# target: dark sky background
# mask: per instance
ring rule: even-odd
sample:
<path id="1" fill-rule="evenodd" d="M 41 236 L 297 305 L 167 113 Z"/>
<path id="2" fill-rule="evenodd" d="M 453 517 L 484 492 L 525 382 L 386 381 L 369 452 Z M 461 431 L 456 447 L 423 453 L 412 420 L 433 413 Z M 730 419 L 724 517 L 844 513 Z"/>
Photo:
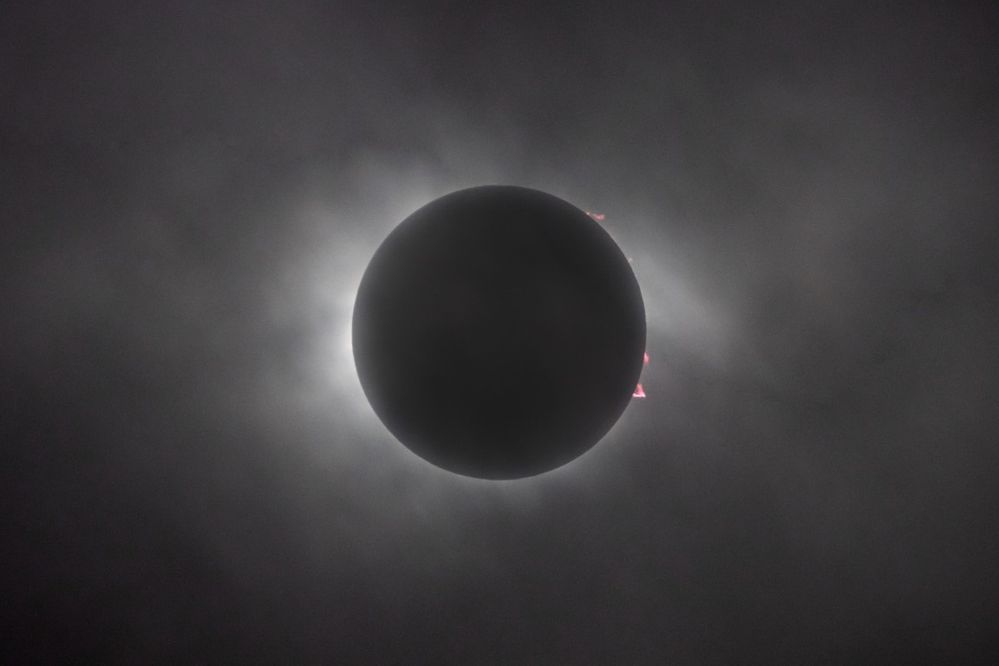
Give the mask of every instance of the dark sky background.
<path id="1" fill-rule="evenodd" d="M 67 3 L 5 3 L 0 22 L 0 397 L 3 650 L 24 661 L 499 664 L 996 662 L 999 558 L 997 218 L 999 211 L 999 14 L 994 3 L 832 2 L 539 3 L 229 2 L 199 0 Z M 567 467 L 523 481 L 491 482 L 455 476 L 426 464 L 392 439 L 369 409 L 355 376 L 348 335 L 354 291 L 368 259 L 389 230 L 415 208 L 453 189 L 489 182 L 533 186 L 607 215 L 605 226 L 634 261 L 649 316 L 648 399 L 633 402 L 603 443 Z"/>

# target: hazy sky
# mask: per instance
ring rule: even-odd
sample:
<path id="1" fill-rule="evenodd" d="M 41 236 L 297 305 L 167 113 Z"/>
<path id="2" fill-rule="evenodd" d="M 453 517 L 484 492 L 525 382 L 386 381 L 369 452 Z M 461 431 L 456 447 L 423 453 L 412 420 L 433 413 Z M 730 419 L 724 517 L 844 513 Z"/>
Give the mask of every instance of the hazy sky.
<path id="1" fill-rule="evenodd" d="M 623 664 L 996 662 L 998 585 L 999 283 L 993 248 L 999 244 L 999 10 L 984 3 L 839 2 L 529 3 L 132 1 L 7 3 L 0 18 L 0 395 L 3 649 L 20 658 L 137 663 L 225 663 Z M 380 239 L 416 207 L 454 189 L 490 182 L 534 186 L 606 215 L 605 226 L 634 262 L 647 307 L 650 362 L 642 379 L 649 398 L 634 402 L 601 445 L 558 471 L 521 481 L 483 482 L 437 470 L 396 443 L 371 413 L 354 374 L 348 336 L 354 289 Z"/>

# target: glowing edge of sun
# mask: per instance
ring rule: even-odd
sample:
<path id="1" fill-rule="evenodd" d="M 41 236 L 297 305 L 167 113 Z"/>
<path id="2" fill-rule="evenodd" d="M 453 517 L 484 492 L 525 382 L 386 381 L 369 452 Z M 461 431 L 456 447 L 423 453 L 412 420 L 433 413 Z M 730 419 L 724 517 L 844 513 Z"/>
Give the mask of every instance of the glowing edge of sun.
<path id="1" fill-rule="evenodd" d="M 319 234 L 306 261 L 308 299 L 316 318 L 310 347 L 307 379 L 297 392 L 297 398 L 310 409 L 351 413 L 356 420 L 354 427 L 363 432 L 382 432 L 384 428 L 367 401 L 356 372 L 352 344 L 352 316 L 356 293 L 368 262 L 386 236 L 415 210 L 452 190 L 444 188 L 438 192 L 425 191 L 414 192 L 365 215 L 356 225 L 365 231 L 362 238 L 345 238 L 342 229 L 350 227 L 339 222 L 341 214 L 325 203 L 315 202 L 303 211 L 313 222 Z M 663 332 L 677 334 L 671 337 L 705 340 L 708 333 L 711 343 L 707 347 L 720 349 L 724 340 L 717 333 L 725 328 L 697 296 L 683 288 L 684 282 L 676 276 L 662 274 L 666 268 L 638 246 L 639 262 L 643 273 L 652 272 L 651 281 L 651 292 L 643 287 L 648 326 L 672 322 Z M 560 478 L 572 463 L 539 476 Z M 400 446 L 395 446 L 436 471 L 448 474 Z M 603 213 L 586 213 L 601 224 L 607 219 Z M 641 384 L 635 390 L 635 398 L 646 397 L 645 385 Z M 619 420 L 603 439 L 610 439 L 621 425 Z M 653 301 L 658 301 L 675 315 L 664 319 L 665 311 Z M 686 326 L 695 323 L 693 331 L 679 330 L 678 323 Z M 643 366 L 648 367 L 650 356 L 646 353 Z M 468 482 L 483 481 L 467 477 Z"/>

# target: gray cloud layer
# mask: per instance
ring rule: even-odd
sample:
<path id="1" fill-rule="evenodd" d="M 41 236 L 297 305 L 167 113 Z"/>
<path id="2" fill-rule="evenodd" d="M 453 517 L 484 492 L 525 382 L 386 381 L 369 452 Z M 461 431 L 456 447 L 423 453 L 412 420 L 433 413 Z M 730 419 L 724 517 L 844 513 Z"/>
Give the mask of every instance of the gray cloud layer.
<path id="1" fill-rule="evenodd" d="M 15 654 L 133 662 L 214 660 L 402 663 L 839 663 L 994 659 L 996 467 L 996 238 L 996 13 L 956 3 L 935 8 L 839 3 L 699 3 L 644 9 L 578 4 L 562 9 L 454 5 L 153 3 L 113 5 L 38 3 L 13 11 L 0 29 L 2 271 L 0 337 L 5 532 L 4 606 Z M 632 405 L 604 443 L 570 466 L 531 480 L 497 483 L 453 477 L 412 456 L 383 430 L 359 393 L 346 336 L 354 288 L 370 254 L 391 227 L 420 204 L 456 188 L 489 182 L 532 185 L 607 214 L 606 226 L 634 261 L 649 315 L 648 399 Z"/>

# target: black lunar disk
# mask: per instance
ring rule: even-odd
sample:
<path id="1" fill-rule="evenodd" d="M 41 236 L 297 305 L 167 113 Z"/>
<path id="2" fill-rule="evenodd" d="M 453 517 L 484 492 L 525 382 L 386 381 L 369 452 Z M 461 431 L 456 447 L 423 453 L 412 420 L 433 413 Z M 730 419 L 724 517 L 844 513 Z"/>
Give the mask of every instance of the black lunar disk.
<path id="1" fill-rule="evenodd" d="M 355 363 L 364 392 L 384 425 L 412 452 L 442 468 L 473 477 L 507 479 L 530 476 L 556 468 L 584 453 L 602 438 L 626 408 L 641 371 L 645 340 L 645 313 L 639 286 L 625 256 L 606 232 L 584 212 L 557 197 L 536 190 L 510 186 L 484 186 L 453 192 L 419 209 L 393 230 L 374 254 L 359 286 L 353 316 L 352 332 Z"/>

